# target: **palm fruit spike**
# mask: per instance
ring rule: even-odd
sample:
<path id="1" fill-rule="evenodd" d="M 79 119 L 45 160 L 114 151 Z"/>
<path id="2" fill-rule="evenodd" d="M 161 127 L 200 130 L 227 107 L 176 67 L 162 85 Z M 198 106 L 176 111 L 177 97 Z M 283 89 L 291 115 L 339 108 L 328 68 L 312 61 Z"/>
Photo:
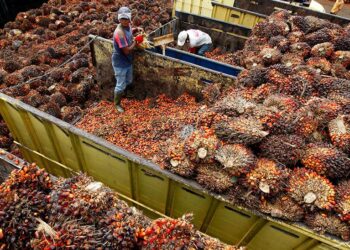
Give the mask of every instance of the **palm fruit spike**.
<path id="1" fill-rule="evenodd" d="M 189 157 L 190 161 L 197 163 L 210 163 L 214 162 L 215 153 L 220 143 L 213 130 L 208 128 L 204 128 L 203 130 L 196 130 L 186 139 L 184 149 L 185 154 Z"/>
<path id="2" fill-rule="evenodd" d="M 350 152 L 350 116 L 348 115 L 339 115 L 336 119 L 332 120 L 328 125 L 328 128 L 331 140 L 333 145 L 337 147 L 343 151 L 349 154 Z"/>
<path id="3" fill-rule="evenodd" d="M 200 185 L 204 186 L 206 188 L 211 191 L 218 193 L 222 193 L 226 191 L 228 189 L 233 186 L 233 182 L 232 182 L 230 177 L 221 167 L 216 165 L 212 165 L 204 164 L 206 165 L 199 166 L 197 169 L 197 174 L 196 179 Z"/>
<path id="4" fill-rule="evenodd" d="M 264 139 L 260 146 L 261 154 L 262 156 L 276 161 L 284 165 L 289 167 L 293 167 L 300 159 L 302 155 L 305 146 L 305 142 L 303 138 L 299 136 L 295 135 L 274 135 Z"/>
<path id="5" fill-rule="evenodd" d="M 238 117 L 226 122 L 227 121 L 220 122 L 215 125 L 215 132 L 218 137 L 230 143 L 236 143 L 249 145 L 258 143 L 265 137 L 270 133 L 263 131 L 263 127 L 259 120 L 253 117 L 243 118 L 245 117 Z"/>
<path id="6" fill-rule="evenodd" d="M 332 209 L 335 205 L 335 189 L 333 185 L 327 178 L 323 177 L 312 171 L 305 168 L 295 168 L 291 174 L 289 182 L 288 192 L 291 197 L 300 204 L 302 204 L 313 207 L 315 206 L 319 208 L 328 210 Z"/>
<path id="7" fill-rule="evenodd" d="M 279 49 L 271 48 L 265 48 L 260 52 L 259 56 L 261 57 L 264 64 L 265 65 L 267 66 L 278 63 L 281 59 L 282 55 Z"/>
<path id="8" fill-rule="evenodd" d="M 309 144 L 306 149 L 304 154 L 301 160 L 303 165 L 307 168 L 311 169 L 321 175 L 325 175 L 326 176 L 333 179 L 340 178 L 344 178 L 348 176 L 350 172 L 350 160 L 346 154 L 341 151 L 330 145 L 325 145 Z"/>
<path id="9" fill-rule="evenodd" d="M 335 210 L 340 213 L 341 217 L 341 219 L 345 221 L 349 221 L 350 219 L 350 180 L 345 180 L 341 182 L 336 186 L 336 198 L 337 204 Z"/>
<path id="10" fill-rule="evenodd" d="M 331 66 L 332 66 L 330 62 L 325 58 L 319 57 L 312 57 L 307 60 L 307 65 L 315 69 L 319 73 L 325 74 L 329 74 L 331 70 Z"/>
<path id="11" fill-rule="evenodd" d="M 322 212 L 318 212 L 318 213 L 307 214 L 305 218 L 305 223 L 314 230 L 319 232 L 322 233 L 326 233 L 326 232 L 340 237 L 347 242 L 350 238 L 350 229 L 348 225 L 344 222 L 343 222 L 336 216 L 335 215 Z"/>
<path id="12" fill-rule="evenodd" d="M 224 167 L 223 169 L 231 176 L 239 176 L 240 174 L 248 172 L 255 163 L 256 159 L 253 153 L 249 149 L 242 145 L 238 144 L 227 144 L 218 149 L 216 153 L 215 158 Z"/>
<path id="13" fill-rule="evenodd" d="M 304 217 L 304 209 L 290 197 L 288 195 L 282 194 L 271 200 L 266 200 L 262 202 L 261 203 L 259 209 L 261 212 L 269 214 L 273 217 L 291 221 L 301 221 Z"/>
<path id="14" fill-rule="evenodd" d="M 235 95 L 229 95 L 218 101 L 214 104 L 214 111 L 225 114 L 225 115 L 230 116 L 238 116 L 242 114 L 248 113 L 253 109 L 255 108 L 255 104 L 251 102 L 246 100 L 246 99 L 241 97 L 239 93 Z"/>
<path id="15" fill-rule="evenodd" d="M 284 190 L 285 186 L 285 183 L 289 176 L 289 170 L 281 166 L 275 162 L 266 158 L 262 158 L 257 160 L 255 167 L 246 175 L 246 184 L 254 191 L 266 195 L 274 195 Z"/>
<path id="16" fill-rule="evenodd" d="M 337 64 L 337 63 L 341 64 L 346 68 L 350 66 L 350 51 L 336 51 L 333 55 L 332 60 L 333 58 L 333 62 Z"/>
<path id="17" fill-rule="evenodd" d="M 184 143 L 178 143 L 175 139 L 171 142 L 173 143 L 168 149 L 168 156 L 166 160 L 168 164 L 166 166 L 171 172 L 175 173 L 181 175 L 179 176 L 189 177 L 193 176 L 195 172 L 195 165 L 190 162 L 184 153 Z"/>
<path id="18" fill-rule="evenodd" d="M 325 42 L 325 43 L 318 44 L 312 47 L 311 52 L 312 56 L 317 57 L 324 57 L 328 58 L 332 55 L 334 51 L 334 47 L 332 43 L 328 42 Z"/>

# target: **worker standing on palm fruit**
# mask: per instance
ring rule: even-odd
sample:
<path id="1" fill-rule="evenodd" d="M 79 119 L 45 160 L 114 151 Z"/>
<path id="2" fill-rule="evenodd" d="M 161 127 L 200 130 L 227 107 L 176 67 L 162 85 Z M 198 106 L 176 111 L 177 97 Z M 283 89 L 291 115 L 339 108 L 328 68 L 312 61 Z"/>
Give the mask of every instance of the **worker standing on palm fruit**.
<path id="1" fill-rule="evenodd" d="M 116 108 L 119 112 L 125 112 L 121 104 L 121 99 L 123 95 L 125 90 L 130 87 L 133 81 L 133 58 L 132 53 L 135 47 L 143 42 L 143 35 L 137 35 L 134 39 L 133 35 L 133 31 L 138 30 L 143 30 L 140 28 L 132 29 L 131 24 L 131 10 L 127 7 L 121 7 L 118 11 L 118 21 L 120 22 L 114 32 L 113 37 L 113 43 L 112 64 L 114 71 L 116 79 L 116 86 L 114 92 L 114 101 Z"/>
<path id="2" fill-rule="evenodd" d="M 189 52 L 197 54 L 203 56 L 205 55 L 205 52 L 209 51 L 212 47 L 212 40 L 210 36 L 206 33 L 199 30 L 190 29 L 190 30 L 185 31 L 181 31 L 178 36 L 178 43 L 177 41 L 178 46 L 183 46 L 187 41 L 189 44 Z"/>

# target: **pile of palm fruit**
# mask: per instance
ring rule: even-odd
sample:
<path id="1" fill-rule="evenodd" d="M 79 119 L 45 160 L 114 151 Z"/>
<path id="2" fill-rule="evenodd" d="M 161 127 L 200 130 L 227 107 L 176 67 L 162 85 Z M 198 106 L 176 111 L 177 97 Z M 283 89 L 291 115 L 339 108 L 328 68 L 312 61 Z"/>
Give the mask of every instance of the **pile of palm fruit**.
<path id="1" fill-rule="evenodd" d="M 19 13 L 14 21 L 6 23 L 3 29 L 0 29 L 0 89 L 4 93 L 20 100 L 47 113 L 70 123 L 74 123 L 81 116 L 85 109 L 101 98 L 101 89 L 95 80 L 95 74 L 90 55 L 90 49 L 87 45 L 89 34 L 97 35 L 106 38 L 111 38 L 118 22 L 117 17 L 117 11 L 122 6 L 128 6 L 132 11 L 132 21 L 134 25 L 143 27 L 146 33 L 159 27 L 170 19 L 169 3 L 165 1 L 103 0 L 92 0 L 86 1 L 68 0 L 62 1 L 50 0 L 39 8 Z M 0 147 L 14 152 L 11 136 L 6 128 L 0 130 Z"/>
<path id="2" fill-rule="evenodd" d="M 253 28 L 252 35 L 247 41 L 243 50 L 236 53 L 235 62 L 245 68 L 238 77 L 239 88 L 224 89 L 218 84 L 209 87 L 203 94 L 207 101 L 210 112 L 214 112 L 220 119 L 213 118 L 212 123 L 206 126 L 198 126 L 192 135 L 185 140 L 174 138 L 170 147 L 167 160 L 169 170 L 183 176 L 196 179 L 202 186 L 214 192 L 227 195 L 234 203 L 249 207 L 275 217 L 291 221 L 302 221 L 316 231 L 329 233 L 340 237 L 344 240 L 350 240 L 350 70 L 350 25 L 344 27 L 313 17 L 294 16 L 284 11 L 277 11 Z M 212 98 L 213 89 L 221 92 L 216 101 Z"/>
<path id="3" fill-rule="evenodd" d="M 237 248 L 222 243 L 216 239 L 200 234 L 190 222 L 193 217 L 189 214 L 178 219 L 162 218 L 152 221 L 135 208 L 128 206 L 126 202 L 119 200 L 116 194 L 101 184 L 82 174 L 68 179 L 55 179 L 34 164 L 23 163 L 21 169 L 13 171 L 10 175 L 0 186 L 0 249 L 7 249 L 134 249 L 212 249 L 233 250 Z"/>

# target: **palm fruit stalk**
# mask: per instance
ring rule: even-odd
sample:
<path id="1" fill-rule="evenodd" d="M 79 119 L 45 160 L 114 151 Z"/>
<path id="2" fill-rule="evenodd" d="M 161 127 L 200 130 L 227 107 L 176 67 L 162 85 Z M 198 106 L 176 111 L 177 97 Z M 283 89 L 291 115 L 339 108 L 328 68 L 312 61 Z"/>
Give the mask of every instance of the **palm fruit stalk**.
<path id="1" fill-rule="evenodd" d="M 346 154 L 331 145 L 325 145 L 309 144 L 306 149 L 305 153 L 302 157 L 301 161 L 303 165 L 307 168 L 312 170 L 316 172 L 320 175 L 326 176 L 332 179 L 345 178 L 349 177 L 350 165 L 350 160 Z"/>
<path id="2" fill-rule="evenodd" d="M 243 145 L 239 144 L 226 144 L 218 149 L 214 158 L 223 166 L 223 170 L 231 176 L 238 176 L 242 174 L 247 173 L 255 164 L 256 158 L 250 149 L 249 149 Z"/>
<path id="3" fill-rule="evenodd" d="M 300 204 L 310 208 L 311 209 L 317 208 L 326 210 L 330 210 L 336 205 L 335 198 L 335 189 L 332 183 L 326 178 L 320 175 L 315 172 L 305 168 L 295 168 L 291 174 L 288 187 L 288 193 L 294 200 Z"/>
<path id="4" fill-rule="evenodd" d="M 271 160 L 263 158 L 258 159 L 254 168 L 246 175 L 246 179 L 245 181 L 248 187 L 250 187 L 253 191 L 266 196 L 270 195 L 271 196 L 275 195 L 282 191 L 286 188 L 286 182 L 289 176 L 289 170 L 285 168 L 277 163 Z"/>
<path id="5" fill-rule="evenodd" d="M 342 222 L 336 215 L 329 213 L 319 212 L 317 213 L 307 214 L 305 218 L 305 223 L 314 230 L 322 234 L 327 233 L 338 236 L 344 240 L 344 241 L 348 241 L 350 238 L 350 230 L 349 225 L 344 222 Z"/>
<path id="6" fill-rule="evenodd" d="M 232 183 L 231 178 L 227 172 L 225 171 L 219 166 L 215 164 L 212 164 L 208 165 L 203 165 L 198 167 L 197 170 L 197 174 L 196 179 L 199 184 L 211 191 L 218 193 L 223 193 L 233 186 L 233 181 Z"/>
<path id="7" fill-rule="evenodd" d="M 333 145 L 340 149 L 349 155 L 350 151 L 350 117 L 347 115 L 339 115 L 338 117 L 329 122 L 328 127 L 329 134 Z"/>
<path id="8" fill-rule="evenodd" d="M 244 118 L 246 117 L 240 117 L 227 121 L 220 122 L 215 125 L 215 132 L 218 137 L 223 140 L 229 143 L 235 143 L 248 145 L 255 144 L 259 142 L 268 135 L 268 132 L 264 131 L 262 125 L 259 120 L 252 117 Z"/>
<path id="9" fill-rule="evenodd" d="M 290 167 L 294 167 L 299 160 L 301 159 L 305 145 L 305 141 L 302 137 L 295 135 L 272 135 L 272 136 L 265 138 L 258 148 L 260 148 L 261 156 L 274 160 L 286 166 Z"/>
<path id="10" fill-rule="evenodd" d="M 336 199 L 337 203 L 335 209 L 340 215 L 341 219 L 344 221 L 349 221 L 350 219 L 350 179 L 342 181 L 336 186 Z"/>

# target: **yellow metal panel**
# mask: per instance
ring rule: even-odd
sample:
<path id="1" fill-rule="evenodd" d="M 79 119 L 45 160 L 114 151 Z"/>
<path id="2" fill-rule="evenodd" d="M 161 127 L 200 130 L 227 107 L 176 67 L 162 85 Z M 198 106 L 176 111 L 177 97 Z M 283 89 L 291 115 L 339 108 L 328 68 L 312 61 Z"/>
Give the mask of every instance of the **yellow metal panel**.
<path id="1" fill-rule="evenodd" d="M 4 120 L 9 124 L 12 123 L 12 126 L 9 126 L 11 132 L 12 132 L 19 138 L 16 138 L 20 143 L 32 149 L 35 149 L 35 146 L 30 135 L 30 133 L 28 133 L 28 129 L 23 118 L 23 117 L 17 108 L 5 102 L 2 102 L 2 107 L 3 111 L 7 114 L 3 117 L 9 119 L 12 121 L 8 121 Z M 10 117 L 5 117 L 8 116 Z"/>
<path id="2" fill-rule="evenodd" d="M 78 160 L 71 141 L 70 136 L 70 132 L 65 129 L 58 126 L 52 123 L 51 128 L 52 132 L 54 136 L 55 137 L 54 142 L 56 146 L 60 150 L 60 154 L 62 154 L 62 157 L 63 163 L 67 165 L 68 167 L 77 172 L 81 171 Z"/>
<path id="3" fill-rule="evenodd" d="M 217 208 L 206 232 L 208 234 L 212 236 L 217 237 L 226 242 L 232 244 L 237 244 L 243 237 L 246 233 L 258 219 L 258 217 L 247 213 L 247 212 L 239 210 L 239 209 L 225 203 L 221 202 Z"/>
<path id="4" fill-rule="evenodd" d="M 126 158 L 120 156 L 110 152 L 105 148 L 92 142 L 79 137 L 80 141 L 81 150 L 85 160 L 85 165 L 84 167 L 90 176 L 94 177 L 95 180 L 103 182 L 103 183 L 121 193 L 131 197 L 132 194 L 131 187 L 130 173 L 131 169 Z"/>
<path id="5" fill-rule="evenodd" d="M 156 172 L 151 170 L 147 167 L 141 165 L 133 164 L 138 167 L 136 167 L 136 174 L 137 182 L 136 195 L 135 199 L 141 203 L 158 211 L 165 214 L 167 196 L 168 192 L 169 180 L 168 178 Z"/>
<path id="6" fill-rule="evenodd" d="M 253 15 L 245 13 L 241 13 L 241 14 L 243 17 L 243 19 L 241 23 L 239 24 L 241 25 L 252 28 L 256 24 L 257 20 L 257 17 Z"/>
<path id="7" fill-rule="evenodd" d="M 176 218 L 181 216 L 186 213 L 193 213 L 194 215 L 193 224 L 199 229 L 204 221 L 213 198 L 205 194 L 184 185 L 179 183 L 177 183 L 174 188 L 174 192 L 171 203 L 170 216 Z"/>
<path id="8" fill-rule="evenodd" d="M 335 247 L 322 243 L 321 243 L 316 246 L 310 249 L 311 250 L 336 250 L 340 248 Z M 345 244 L 340 244 L 339 247 L 347 247 L 345 248 L 350 249 L 350 243 L 343 243 Z"/>
<path id="9" fill-rule="evenodd" d="M 37 151 L 52 159 L 56 161 L 60 161 L 58 159 L 54 148 L 53 143 L 50 139 L 50 137 L 46 130 L 45 125 L 45 123 L 40 120 L 30 113 L 27 113 L 30 122 L 33 129 L 33 135 L 32 133 L 33 138 L 35 135 L 38 144 L 39 146 Z"/>
<path id="10" fill-rule="evenodd" d="M 255 236 L 249 243 L 247 246 L 248 249 L 261 250 L 265 250 L 267 249 L 272 250 L 293 249 L 305 241 L 308 237 L 302 234 L 282 226 L 272 222 L 268 222 Z"/>

